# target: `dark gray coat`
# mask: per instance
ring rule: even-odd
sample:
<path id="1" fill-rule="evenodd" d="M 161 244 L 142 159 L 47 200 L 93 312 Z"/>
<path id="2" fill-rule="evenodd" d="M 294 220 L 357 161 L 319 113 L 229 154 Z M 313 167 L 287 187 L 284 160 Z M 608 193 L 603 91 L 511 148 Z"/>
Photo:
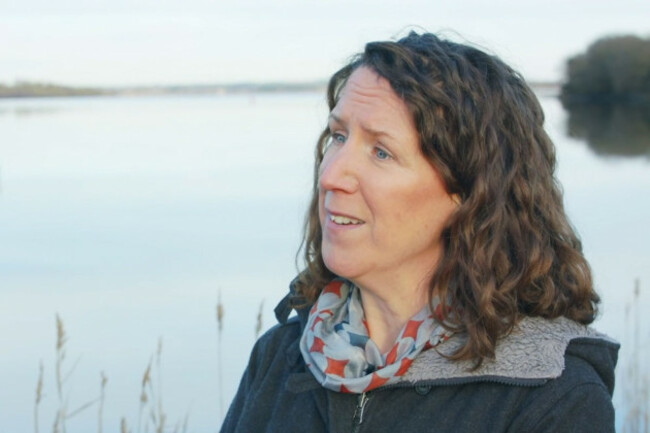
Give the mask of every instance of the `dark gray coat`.
<path id="1" fill-rule="evenodd" d="M 338 393 L 322 388 L 305 366 L 299 348 L 299 341 L 309 308 L 298 309 L 298 317 L 287 320 L 290 310 L 288 297 L 275 309 L 280 323 L 263 335 L 256 344 L 238 390 L 220 432 L 284 432 L 370 432 L 374 433 L 429 432 L 614 432 L 614 412 L 611 400 L 614 384 L 614 371 L 619 345 L 605 336 L 566 319 L 547 320 L 536 318 L 524 319 L 518 329 L 498 344 L 495 360 L 486 362 L 477 371 L 468 371 L 468 364 L 449 361 L 434 350 L 425 351 L 417 358 L 401 382 L 360 395 Z M 441 352 L 449 353 L 462 342 L 461 337 L 455 337 L 439 346 Z"/>

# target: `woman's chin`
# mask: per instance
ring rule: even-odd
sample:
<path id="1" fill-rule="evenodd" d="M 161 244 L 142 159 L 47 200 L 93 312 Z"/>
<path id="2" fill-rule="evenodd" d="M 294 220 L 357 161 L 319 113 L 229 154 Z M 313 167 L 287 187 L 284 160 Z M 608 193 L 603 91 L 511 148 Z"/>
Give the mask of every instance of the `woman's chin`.
<path id="1" fill-rule="evenodd" d="M 324 262 L 327 268 L 333 273 L 339 277 L 344 278 L 348 280 L 353 282 L 358 275 L 359 271 L 358 267 L 354 265 L 354 261 L 344 261 L 337 258 L 330 258 L 324 257 Z"/>

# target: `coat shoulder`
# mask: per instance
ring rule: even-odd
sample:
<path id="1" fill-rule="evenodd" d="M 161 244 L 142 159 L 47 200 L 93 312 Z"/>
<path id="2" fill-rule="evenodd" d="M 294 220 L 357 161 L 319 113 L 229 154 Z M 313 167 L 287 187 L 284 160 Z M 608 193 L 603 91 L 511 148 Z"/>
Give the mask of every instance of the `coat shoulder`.
<path id="1" fill-rule="evenodd" d="M 290 366 L 296 363 L 294 351 L 290 349 L 297 344 L 301 335 L 301 327 L 298 318 L 294 317 L 288 320 L 284 323 L 277 324 L 265 332 L 256 342 L 250 357 L 248 369 L 251 373 L 260 373 L 264 374 L 269 367 L 280 362 Z"/>

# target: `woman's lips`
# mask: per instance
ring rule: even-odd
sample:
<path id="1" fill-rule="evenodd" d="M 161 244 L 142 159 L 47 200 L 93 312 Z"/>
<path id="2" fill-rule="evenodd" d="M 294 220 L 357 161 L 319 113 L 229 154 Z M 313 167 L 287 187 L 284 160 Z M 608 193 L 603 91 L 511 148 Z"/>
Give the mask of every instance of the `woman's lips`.
<path id="1" fill-rule="evenodd" d="M 351 228 L 358 227 L 366 222 L 362 220 L 349 215 L 345 215 L 337 212 L 326 211 L 326 221 L 327 225 L 333 228 Z"/>
<path id="2" fill-rule="evenodd" d="M 358 219 L 341 215 L 328 214 L 328 216 L 329 220 L 339 225 L 358 225 L 363 224 L 363 221 Z"/>

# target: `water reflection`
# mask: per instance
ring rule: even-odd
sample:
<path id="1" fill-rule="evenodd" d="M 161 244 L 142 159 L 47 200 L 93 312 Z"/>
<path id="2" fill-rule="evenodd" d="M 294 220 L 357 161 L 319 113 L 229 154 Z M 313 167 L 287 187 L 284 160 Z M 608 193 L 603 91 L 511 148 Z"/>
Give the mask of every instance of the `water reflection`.
<path id="1" fill-rule="evenodd" d="M 49 115 L 59 113 L 65 110 L 60 106 L 22 106 L 6 107 L 0 106 L 0 117 L 5 116 L 24 117 L 36 115 Z"/>
<path id="2" fill-rule="evenodd" d="M 73 375 L 72 402 L 95 395 L 99 370 L 107 373 L 110 393 L 105 410 L 106 430 L 119 431 L 119 419 L 137 420 L 141 373 L 151 355 L 151 346 L 161 334 L 165 340 L 165 404 L 171 414 L 184 413 L 190 400 L 193 431 L 214 431 L 218 406 L 214 310 L 219 286 L 223 288 L 224 321 L 224 359 L 223 401 L 229 401 L 235 393 L 253 342 L 255 321 L 260 300 L 265 299 L 264 326 L 274 325 L 273 305 L 285 295 L 286 285 L 295 275 L 294 257 L 310 184 L 312 145 L 328 113 L 321 94 L 259 94 L 251 105 L 247 95 L 128 98 L 102 97 L 0 101 L 0 240 L 0 347 L 5 348 L 0 375 L 0 431 L 29 431 L 34 387 L 41 357 L 46 367 L 44 391 L 56 397 L 56 386 L 50 379 L 55 361 L 51 328 L 57 311 L 69 324 L 73 354 L 84 354 Z M 647 157 L 610 164 L 576 149 L 563 133 L 552 137 L 557 146 L 559 169 L 571 218 L 579 228 L 603 303 L 597 327 L 623 343 L 617 374 L 616 408 L 624 415 L 630 406 L 625 383 L 635 384 L 626 376 L 638 346 L 639 366 L 645 365 L 648 322 L 650 243 L 650 203 L 643 199 L 650 187 L 647 144 L 633 154 Z M 552 133 L 567 120 L 556 99 L 544 94 L 541 99 Z M 572 113 L 573 137 L 608 136 L 592 125 Z M 95 412 L 88 411 L 74 418 L 78 427 L 68 431 L 92 431 L 97 425 Z M 603 154 L 619 154 L 631 142 L 619 135 L 608 140 L 619 145 L 613 150 L 594 151 Z M 44 399 L 41 415 L 57 413 L 57 399 Z M 640 113 L 608 113 L 607 117 L 629 117 L 615 122 L 629 122 Z M 635 277 L 640 280 L 641 294 L 631 296 Z M 637 314 L 640 322 L 639 345 L 634 343 Z M 610 125 L 609 136 L 630 128 Z M 640 136 L 650 137 L 647 120 Z M 18 118 L 17 109 L 35 114 Z"/>
<path id="3" fill-rule="evenodd" d="M 589 147 L 598 155 L 605 157 L 613 156 L 636 157 L 643 156 L 650 159 L 650 105 L 614 104 L 573 104 L 564 106 L 568 113 L 567 134 L 571 137 L 585 139 Z"/>

